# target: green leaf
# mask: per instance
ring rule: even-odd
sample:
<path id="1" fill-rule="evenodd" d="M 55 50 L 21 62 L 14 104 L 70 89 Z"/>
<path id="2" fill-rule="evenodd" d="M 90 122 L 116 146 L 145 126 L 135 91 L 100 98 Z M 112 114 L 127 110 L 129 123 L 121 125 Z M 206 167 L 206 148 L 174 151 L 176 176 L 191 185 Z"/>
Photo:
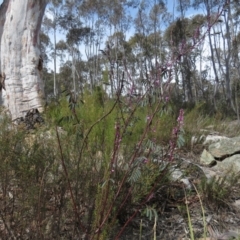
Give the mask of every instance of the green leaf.
<path id="1" fill-rule="evenodd" d="M 138 181 L 140 179 L 141 175 L 141 171 L 139 166 L 138 166 L 134 168 L 131 175 L 128 180 L 129 182 L 134 183 Z"/>
<path id="2" fill-rule="evenodd" d="M 151 206 L 146 206 L 146 208 L 143 213 L 144 213 L 147 218 L 149 218 L 150 222 L 153 218 L 154 215 L 154 219 L 158 219 L 158 214 L 155 208 Z"/>
<path id="3" fill-rule="evenodd" d="M 178 148 L 182 148 L 180 147 L 184 146 L 185 142 L 185 140 L 182 134 L 181 134 L 178 136 L 177 143 Z"/>

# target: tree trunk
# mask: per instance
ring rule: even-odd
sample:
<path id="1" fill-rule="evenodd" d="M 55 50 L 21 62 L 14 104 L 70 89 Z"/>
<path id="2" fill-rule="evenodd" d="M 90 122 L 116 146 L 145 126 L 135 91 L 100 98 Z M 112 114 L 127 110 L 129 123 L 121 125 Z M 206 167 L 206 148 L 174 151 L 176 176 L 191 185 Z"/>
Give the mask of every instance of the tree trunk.
<path id="1" fill-rule="evenodd" d="M 47 0 L 23 0 L 19 1 L 9 0 L 5 0 L 0 7 L 0 74 L 5 77 L 4 87 L 0 93 L 0 103 L 4 105 L 10 112 L 13 120 L 19 117 L 24 116 L 27 111 L 33 108 L 38 108 L 39 111 L 42 111 L 44 95 L 43 88 L 43 82 L 41 78 L 42 63 L 42 59 L 40 55 L 39 44 L 39 33 L 44 12 L 47 4 Z"/>

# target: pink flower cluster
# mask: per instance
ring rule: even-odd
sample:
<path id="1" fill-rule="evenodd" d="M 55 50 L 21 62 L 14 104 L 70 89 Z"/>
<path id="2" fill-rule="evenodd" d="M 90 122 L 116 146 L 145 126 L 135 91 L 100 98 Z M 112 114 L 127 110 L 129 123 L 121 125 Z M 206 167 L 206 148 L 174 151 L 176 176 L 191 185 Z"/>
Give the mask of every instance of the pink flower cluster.
<path id="1" fill-rule="evenodd" d="M 176 145 L 178 136 L 180 132 L 183 127 L 184 123 L 184 113 L 183 109 L 180 109 L 178 119 L 177 117 L 177 122 L 178 122 L 177 126 L 173 128 L 172 135 L 172 139 L 170 141 L 170 159 L 168 160 L 172 161 L 173 159 L 173 155 Z"/>
<path id="2" fill-rule="evenodd" d="M 177 120 L 178 122 L 178 127 L 180 130 L 183 126 L 184 122 L 184 113 L 183 109 L 180 109 L 179 115 Z"/>

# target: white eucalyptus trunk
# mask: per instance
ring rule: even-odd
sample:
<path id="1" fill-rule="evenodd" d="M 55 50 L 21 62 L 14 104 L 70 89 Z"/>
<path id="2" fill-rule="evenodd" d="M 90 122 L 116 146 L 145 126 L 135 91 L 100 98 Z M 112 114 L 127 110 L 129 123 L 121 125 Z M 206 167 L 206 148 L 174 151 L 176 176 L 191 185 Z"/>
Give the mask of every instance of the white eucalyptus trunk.
<path id="1" fill-rule="evenodd" d="M 39 47 L 39 33 L 44 12 L 47 4 L 47 0 L 5 0 L 0 7 L 0 80 L 2 81 L 0 91 L 0 103 L 6 107 L 10 112 L 13 120 L 17 118 L 25 115 L 27 111 L 33 108 L 38 108 L 39 112 L 43 110 L 44 93 L 43 90 L 43 83 L 41 75 L 42 63 Z"/>

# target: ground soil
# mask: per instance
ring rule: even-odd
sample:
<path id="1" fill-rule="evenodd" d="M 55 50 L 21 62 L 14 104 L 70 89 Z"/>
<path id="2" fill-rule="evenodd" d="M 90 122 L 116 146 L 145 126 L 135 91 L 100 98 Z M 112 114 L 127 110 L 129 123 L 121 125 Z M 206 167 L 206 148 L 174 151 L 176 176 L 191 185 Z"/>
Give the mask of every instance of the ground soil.
<path id="1" fill-rule="evenodd" d="M 230 198 L 225 203 L 220 206 L 213 202 L 203 201 L 202 205 L 196 192 L 193 189 L 191 194 L 188 191 L 187 198 L 185 196 L 183 183 L 179 182 L 175 182 L 172 186 L 168 186 L 157 193 L 151 203 L 155 206 L 158 213 L 158 218 L 156 222 L 152 219 L 151 221 L 145 217 L 138 215 L 125 230 L 121 238 L 123 240 L 145 240 L 154 239 L 154 232 L 156 235 L 156 240 L 185 240 L 190 239 L 189 221 L 186 209 L 186 202 L 188 206 L 191 220 L 191 224 L 194 234 L 194 239 L 221 240 L 239 239 L 240 233 L 240 191 L 239 184 L 232 188 L 232 193 Z M 181 152 L 178 157 L 186 160 L 195 164 L 198 164 L 199 155 L 202 150 L 202 146 L 198 146 L 190 153 Z M 200 171 L 193 171 L 190 179 L 194 184 L 201 178 L 203 173 Z M 210 169 L 204 168 L 204 170 L 213 175 L 217 174 Z M 164 192 L 173 192 L 173 196 L 168 195 Z M 206 238 L 204 238 L 204 222 L 205 226 Z M 118 229 L 122 229 L 120 225 Z"/>

